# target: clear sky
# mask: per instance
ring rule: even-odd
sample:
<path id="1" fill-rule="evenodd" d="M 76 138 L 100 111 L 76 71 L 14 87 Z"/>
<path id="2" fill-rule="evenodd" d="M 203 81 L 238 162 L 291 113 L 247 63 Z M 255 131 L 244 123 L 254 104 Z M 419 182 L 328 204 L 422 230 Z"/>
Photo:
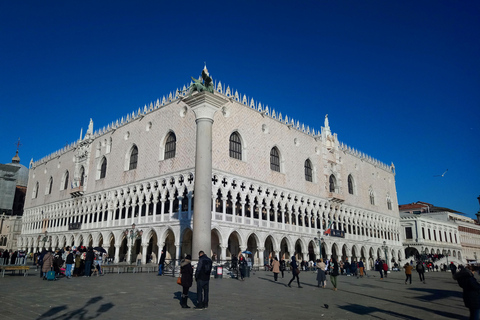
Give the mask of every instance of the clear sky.
<path id="1" fill-rule="evenodd" d="M 21 1 L 0 1 L 0 163 L 9 163 L 15 154 L 17 138 L 21 139 L 20 162 L 28 167 L 30 159 L 38 160 L 77 140 L 81 129 L 86 130 L 91 117 L 94 122 L 94 129 L 98 129 L 190 83 L 190 76 L 199 77 L 205 61 L 212 77 L 242 94 L 318 130 L 328 113 L 331 128 L 341 141 L 387 164 L 395 163 L 397 195 L 400 204 L 422 201 L 457 210 L 472 217 L 480 208 L 476 198 L 480 195 L 480 1 L 194 1 Z M 448 170 L 444 177 L 434 177 Z"/>

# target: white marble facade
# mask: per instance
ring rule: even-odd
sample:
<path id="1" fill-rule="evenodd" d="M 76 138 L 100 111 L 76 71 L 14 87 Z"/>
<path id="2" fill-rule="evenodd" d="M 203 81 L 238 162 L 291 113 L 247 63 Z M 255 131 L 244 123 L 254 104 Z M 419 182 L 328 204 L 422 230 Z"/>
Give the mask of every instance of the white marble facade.
<path id="1" fill-rule="evenodd" d="M 319 257 L 318 238 L 332 221 L 333 228 L 345 231 L 345 237 L 322 236 L 322 257 L 334 255 L 344 258 L 371 260 L 387 255 L 390 260 L 404 260 L 393 163 L 386 165 L 340 142 L 330 128 L 329 119 L 311 119 L 322 129 L 316 130 L 235 92 L 217 82 L 215 93 L 228 101 L 214 117 L 212 155 L 212 246 L 210 254 L 215 254 L 218 260 L 226 260 L 244 250 L 252 251 L 257 265 L 263 265 L 264 260 L 272 255 L 288 258 L 294 253 L 307 260 Z M 21 234 L 17 248 L 32 251 L 44 247 L 61 247 L 67 245 L 103 246 L 116 261 L 127 259 L 142 250 L 144 261 L 153 250 L 159 257 L 159 250 L 165 245 L 168 258 L 179 258 L 192 250 L 193 189 L 195 178 L 195 116 L 183 101 L 185 95 L 177 93 L 163 98 L 94 132 L 92 121 L 87 131 L 78 141 L 38 161 L 31 161 L 26 203 Z M 134 225 L 143 232 L 138 239 L 127 236 L 124 231 Z"/>

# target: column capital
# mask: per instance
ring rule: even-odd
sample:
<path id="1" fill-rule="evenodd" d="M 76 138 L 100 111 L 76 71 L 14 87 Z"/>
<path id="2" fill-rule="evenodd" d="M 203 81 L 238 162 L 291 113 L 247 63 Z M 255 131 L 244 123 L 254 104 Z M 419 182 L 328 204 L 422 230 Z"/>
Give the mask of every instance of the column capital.
<path id="1" fill-rule="evenodd" d="M 213 120 L 214 114 L 224 105 L 229 101 L 220 96 L 205 91 L 200 93 L 195 94 L 183 100 L 186 105 L 190 107 L 195 114 L 196 120 L 203 119 L 209 119 Z"/>

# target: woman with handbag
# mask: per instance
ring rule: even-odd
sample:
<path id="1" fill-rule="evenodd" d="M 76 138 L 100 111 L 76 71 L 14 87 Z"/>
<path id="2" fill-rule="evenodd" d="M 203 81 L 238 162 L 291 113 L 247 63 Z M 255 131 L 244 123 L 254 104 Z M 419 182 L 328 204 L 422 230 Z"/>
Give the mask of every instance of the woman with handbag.
<path id="1" fill-rule="evenodd" d="M 293 282 L 295 278 L 297 279 L 298 287 L 298 288 L 302 288 L 302 286 L 300 286 L 299 276 L 300 270 L 298 264 L 297 264 L 295 256 L 292 256 L 291 259 L 292 260 L 290 264 L 293 276 L 289 283 L 288 282 L 288 287 L 291 287 L 291 283 Z"/>
<path id="2" fill-rule="evenodd" d="M 277 257 L 274 257 L 274 258 L 271 265 L 272 271 L 274 275 L 274 281 L 277 281 L 278 279 L 278 275 L 280 272 L 280 264 Z"/>
<path id="3" fill-rule="evenodd" d="M 187 255 L 181 262 L 181 276 L 180 283 L 179 283 L 183 288 L 182 294 L 181 297 L 181 303 L 180 303 L 182 308 L 191 308 L 187 305 L 189 289 L 192 286 L 193 282 L 193 268 L 191 264 L 191 255 Z"/>

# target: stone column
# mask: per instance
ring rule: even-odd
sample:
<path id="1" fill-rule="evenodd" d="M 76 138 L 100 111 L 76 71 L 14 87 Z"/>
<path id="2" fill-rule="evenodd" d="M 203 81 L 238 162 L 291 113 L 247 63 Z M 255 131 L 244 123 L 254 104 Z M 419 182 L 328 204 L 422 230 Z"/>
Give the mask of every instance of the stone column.
<path id="1" fill-rule="evenodd" d="M 146 264 L 147 260 L 146 261 L 147 255 L 148 243 L 143 243 L 142 246 L 142 259 L 141 264 Z"/>
<path id="2" fill-rule="evenodd" d="M 187 106 L 189 106 L 195 114 L 196 122 L 196 143 L 195 166 L 195 176 L 194 189 L 195 193 L 194 202 L 193 229 L 193 240 L 192 238 L 193 250 L 192 254 L 194 260 L 198 259 L 198 252 L 203 251 L 208 255 L 211 250 L 211 210 L 212 188 L 212 129 L 215 113 L 228 101 L 206 91 L 193 95 L 183 100 Z"/>
<path id="3" fill-rule="evenodd" d="M 115 252 L 114 263 L 118 263 L 120 262 L 119 260 L 119 256 L 121 245 L 115 245 Z"/>

